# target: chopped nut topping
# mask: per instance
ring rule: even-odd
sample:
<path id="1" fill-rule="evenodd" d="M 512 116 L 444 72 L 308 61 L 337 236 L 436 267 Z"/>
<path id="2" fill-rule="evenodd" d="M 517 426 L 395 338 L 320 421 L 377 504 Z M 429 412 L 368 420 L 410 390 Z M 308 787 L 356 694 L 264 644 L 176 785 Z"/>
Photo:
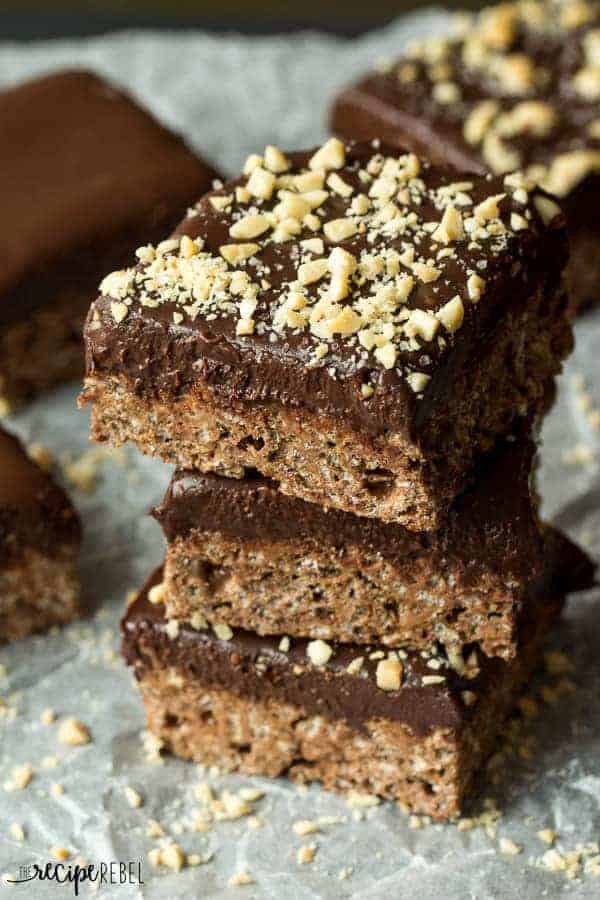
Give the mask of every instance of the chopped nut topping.
<path id="1" fill-rule="evenodd" d="M 464 308 L 463 303 L 460 297 L 456 296 L 442 307 L 436 314 L 438 318 L 442 323 L 448 332 L 453 333 L 457 331 L 462 325 L 464 317 Z"/>
<path id="2" fill-rule="evenodd" d="M 430 376 L 424 373 L 412 372 L 407 377 L 407 382 L 413 391 L 418 394 L 422 393 L 430 380 Z"/>
<path id="3" fill-rule="evenodd" d="M 498 218 L 500 215 L 499 203 L 503 200 L 506 195 L 504 193 L 499 195 L 491 196 L 475 207 L 474 214 L 476 218 L 483 222 L 493 219 Z"/>
<path id="4" fill-rule="evenodd" d="M 353 187 L 343 180 L 338 174 L 334 172 L 327 177 L 327 186 L 330 187 L 333 191 L 341 196 L 346 198 L 352 195 L 354 191 Z"/>
<path id="5" fill-rule="evenodd" d="M 175 640 L 178 638 L 180 630 L 179 623 L 176 619 L 171 619 L 166 622 L 164 628 L 165 632 L 171 640 Z"/>
<path id="6" fill-rule="evenodd" d="M 376 673 L 376 682 L 378 687 L 383 690 L 388 691 L 399 690 L 402 682 L 403 666 L 397 658 L 389 658 L 382 660 L 377 664 Z"/>
<path id="7" fill-rule="evenodd" d="M 328 271 L 328 261 L 324 259 L 318 259 L 302 264 L 298 270 L 298 279 L 301 285 L 306 285 L 311 284 L 322 279 Z"/>
<path id="8" fill-rule="evenodd" d="M 469 298 L 474 302 L 478 302 L 481 298 L 482 294 L 485 289 L 485 281 L 475 273 L 470 275 L 467 281 L 467 289 Z"/>
<path id="9" fill-rule="evenodd" d="M 474 107 L 465 121 L 464 128 L 464 136 L 466 141 L 470 144 L 476 145 L 482 142 L 495 117 L 498 114 L 500 107 L 496 100 L 483 100 Z"/>
<path id="10" fill-rule="evenodd" d="M 211 625 L 216 636 L 220 640 L 227 641 L 231 640 L 233 636 L 233 632 L 230 626 L 226 624 L 220 623 Z"/>
<path id="11" fill-rule="evenodd" d="M 148 599 L 150 603 L 155 605 L 160 604 L 164 604 L 166 600 L 167 594 L 166 583 L 162 582 L 152 586 L 148 592 Z"/>
<path id="12" fill-rule="evenodd" d="M 128 306 L 125 303 L 113 301 L 111 304 L 111 310 L 114 320 L 118 323 L 122 322 L 128 314 L 129 310 Z"/>
<path id="13" fill-rule="evenodd" d="M 255 254 L 260 250 L 260 245 L 255 243 L 247 243 L 243 244 L 236 244 L 224 245 L 219 248 L 221 254 L 226 261 L 232 265 L 239 264 Z"/>
<path id="14" fill-rule="evenodd" d="M 120 300 L 126 297 L 133 283 L 133 270 L 116 271 L 106 276 L 100 284 L 100 292 L 105 296 Z"/>
<path id="15" fill-rule="evenodd" d="M 341 242 L 354 235 L 357 230 L 357 226 L 354 220 L 349 218 L 343 219 L 340 218 L 326 222 L 323 227 L 324 234 L 329 240 L 335 243 Z"/>
<path id="16" fill-rule="evenodd" d="M 230 235 L 237 239 L 249 240 L 262 234 L 271 227 L 267 218 L 262 215 L 248 215 L 234 223 L 229 230 Z"/>
<path id="17" fill-rule="evenodd" d="M 222 211 L 227 209 L 231 204 L 233 199 L 232 195 L 217 195 L 211 197 L 209 201 L 214 209 L 218 211 Z M 152 256 L 151 258 L 143 261 L 151 261 Z M 138 257 L 140 253 L 138 249 Z M 239 198 L 237 198 L 239 203 Z"/>
<path id="18" fill-rule="evenodd" d="M 290 163 L 282 151 L 278 148 L 272 145 L 268 145 L 265 149 L 264 156 L 264 164 L 267 169 L 276 174 L 280 174 L 287 171 L 290 167 Z"/>
<path id="19" fill-rule="evenodd" d="M 540 196 L 535 197 L 534 204 L 545 225 L 549 225 L 555 218 L 561 214 L 560 206 L 548 197 Z"/>
<path id="20" fill-rule="evenodd" d="M 459 211 L 453 205 L 448 205 L 445 210 L 441 223 L 432 235 L 433 240 L 447 244 L 461 240 L 464 236 L 463 220 Z"/>
<path id="21" fill-rule="evenodd" d="M 419 336 L 429 343 L 435 336 L 439 327 L 439 323 L 435 316 L 425 310 L 415 309 L 411 313 L 409 318 L 405 326 L 406 333 L 411 337 Z"/>
<path id="22" fill-rule="evenodd" d="M 446 680 L 445 676 L 433 675 L 424 675 L 421 680 L 423 685 L 427 686 L 430 685 L 434 685 L 444 683 Z"/>
<path id="23" fill-rule="evenodd" d="M 344 166 L 346 157 L 344 143 L 336 138 L 331 138 L 312 156 L 309 162 L 309 168 L 313 170 L 317 170 L 321 169 L 326 170 L 339 169 Z"/>
<path id="24" fill-rule="evenodd" d="M 309 642 L 307 648 L 307 654 L 312 664 L 318 667 L 325 665 L 331 657 L 333 652 L 331 646 L 322 640 L 316 640 Z"/>

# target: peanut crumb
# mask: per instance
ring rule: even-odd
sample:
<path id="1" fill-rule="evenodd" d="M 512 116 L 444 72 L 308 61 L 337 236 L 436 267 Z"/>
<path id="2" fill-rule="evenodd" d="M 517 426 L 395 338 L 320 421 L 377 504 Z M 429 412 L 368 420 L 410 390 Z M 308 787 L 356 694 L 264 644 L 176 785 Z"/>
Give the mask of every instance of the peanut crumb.
<path id="1" fill-rule="evenodd" d="M 142 806 L 144 801 L 142 796 L 140 793 L 130 786 L 126 786 L 124 791 L 126 799 L 129 805 L 133 808 L 138 808 Z"/>
<path id="2" fill-rule="evenodd" d="M 46 708 L 42 713 L 40 719 L 42 724 L 46 726 L 52 725 L 56 720 L 56 715 L 55 711 L 51 708 Z"/>
<path id="3" fill-rule="evenodd" d="M 251 874 L 247 871 L 243 870 L 231 876 L 228 881 L 228 885 L 234 887 L 249 885 L 255 883 L 255 880 Z"/>
<path id="4" fill-rule="evenodd" d="M 22 825 L 18 823 L 11 823 L 9 831 L 11 837 L 19 842 L 23 842 L 25 839 L 25 831 Z"/>
<path id="5" fill-rule="evenodd" d="M 307 864 L 312 862 L 315 856 L 317 849 L 317 847 L 315 843 L 304 845 L 298 849 L 296 856 L 299 865 Z"/>
<path id="6" fill-rule="evenodd" d="M 500 852 L 504 855 L 516 855 L 522 852 L 522 847 L 510 839 L 505 837 L 501 837 L 499 841 L 499 846 Z"/>
<path id="7" fill-rule="evenodd" d="M 88 727 L 80 720 L 73 717 L 69 717 L 61 722 L 58 731 L 58 739 L 60 743 L 72 746 L 81 746 L 91 742 L 91 736 Z"/>
<path id="8" fill-rule="evenodd" d="M 300 820 L 293 823 L 292 828 L 295 834 L 299 836 L 304 836 L 309 834 L 316 833 L 319 829 L 316 823 L 310 820 Z"/>

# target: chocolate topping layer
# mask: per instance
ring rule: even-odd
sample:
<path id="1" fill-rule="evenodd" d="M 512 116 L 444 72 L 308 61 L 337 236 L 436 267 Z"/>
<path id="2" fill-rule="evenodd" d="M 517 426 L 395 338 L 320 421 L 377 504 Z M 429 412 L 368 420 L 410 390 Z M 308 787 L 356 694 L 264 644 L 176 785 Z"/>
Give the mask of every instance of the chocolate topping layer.
<path id="1" fill-rule="evenodd" d="M 463 567 L 465 585 L 476 581 L 482 571 L 496 571 L 506 580 L 531 581 L 541 572 L 544 560 L 543 540 L 529 483 L 536 446 L 528 438 L 505 442 L 481 464 L 473 485 L 455 503 L 444 526 L 437 532 L 414 532 L 397 525 L 326 508 L 281 494 L 274 483 L 261 476 L 232 479 L 190 471 L 176 471 L 163 501 L 152 513 L 161 525 L 168 541 L 188 534 L 191 530 L 216 531 L 240 540 L 292 540 L 312 537 L 334 547 L 357 544 L 367 552 L 374 551 L 396 562 L 426 555 L 433 571 L 438 571 L 448 557 L 460 560 Z"/>
<path id="2" fill-rule="evenodd" d="M 90 72 L 65 70 L 0 93 L 0 195 L 2 199 L 3 227 L 0 239 L 0 325 L 10 323 L 58 294 L 76 295 L 81 288 L 91 292 L 107 268 L 123 265 L 139 241 L 156 240 L 176 224 L 190 202 L 210 187 L 215 172 L 195 157 L 179 138 L 164 128 L 133 100 Z"/>
<path id="3" fill-rule="evenodd" d="M 358 729 L 368 719 L 380 717 L 403 722 L 416 734 L 425 734 L 435 727 L 445 727 L 458 731 L 472 714 L 472 705 L 465 704 L 464 691 L 482 694 L 493 689 L 494 681 L 502 678 L 507 663 L 485 657 L 475 648 L 465 648 L 463 662 L 454 660 L 454 669 L 440 651 L 432 650 L 431 655 L 400 652 L 398 658 L 402 667 L 400 689 L 384 690 L 377 685 L 377 668 L 382 659 L 389 658 L 387 650 L 349 645 L 330 645 L 332 656 L 321 666 L 310 661 L 310 642 L 291 638 L 288 652 L 282 651 L 279 638 L 261 637 L 236 628 L 228 640 L 219 639 L 213 631 L 197 630 L 180 624 L 177 636 L 171 639 L 166 632 L 162 605 L 149 603 L 148 590 L 162 579 L 158 569 L 128 610 L 122 622 L 124 657 L 141 678 L 145 668 L 156 665 L 176 667 L 207 686 L 220 687 L 260 700 L 274 697 L 299 706 L 311 714 L 320 714 L 333 719 L 342 718 Z M 587 558 L 556 532 L 552 538 L 559 544 L 554 550 L 563 555 L 563 564 L 568 564 L 566 571 L 548 572 L 537 584 L 527 609 L 529 618 L 522 621 L 521 637 L 523 641 L 534 638 L 539 629 L 546 629 L 560 608 L 565 590 L 570 589 L 572 573 L 577 573 L 577 588 L 587 583 L 591 568 Z M 346 667 L 359 657 L 363 659 L 359 674 L 351 674 Z"/>
<path id="4" fill-rule="evenodd" d="M 566 197 L 585 179 L 600 175 L 600 3 L 565 0 L 546 0 L 540 3 L 523 2 L 505 3 L 487 9 L 463 23 L 456 36 L 432 38 L 415 44 L 404 57 L 382 71 L 372 73 L 340 94 L 332 113 L 332 128 L 344 136 L 366 138 L 376 135 L 393 144 L 399 143 L 464 171 L 492 171 L 499 173 L 522 168 L 551 192 Z"/>
<path id="5" fill-rule="evenodd" d="M 503 312 L 524 305 L 538 289 L 550 299 L 566 261 L 564 221 L 556 214 L 545 223 L 536 205 L 541 195 L 524 196 L 502 180 L 468 176 L 459 191 L 455 174 L 371 143 L 346 145 L 343 160 L 332 173 L 322 170 L 324 189 L 301 192 L 293 187 L 295 177 L 315 174 L 311 153 L 288 154 L 285 169 L 268 200 L 249 194 L 254 172 L 204 197 L 165 248 L 143 252 L 141 263 L 121 278 L 106 279 L 86 325 L 88 375 L 125 375 L 140 396 L 175 398 L 188 392 L 199 379 L 226 402 L 275 403 L 335 415 L 373 436 L 396 432 L 413 435 L 422 428 L 451 388 L 454 372 L 475 363 L 502 325 Z M 471 237 L 463 230 L 438 228 L 448 206 L 455 204 Z M 496 196 L 499 206 L 483 226 L 473 210 Z M 296 195 L 306 204 L 322 201 L 301 220 L 281 217 L 297 209 Z M 327 230 L 330 223 L 355 223 L 355 232 L 344 238 Z M 313 281 L 304 263 L 323 264 L 323 276 Z M 336 265 L 351 266 L 358 265 L 348 276 L 333 273 Z M 371 212 L 353 214 L 361 206 L 365 198 Z M 332 248 L 350 255 L 331 260 Z M 225 265 L 222 250 L 234 261 Z M 295 232 L 282 238 L 283 227 Z"/>
<path id="6" fill-rule="evenodd" d="M 0 566 L 19 555 L 24 545 L 46 552 L 64 543 L 74 543 L 80 540 L 80 523 L 77 515 L 65 493 L 39 466 L 28 457 L 20 443 L 15 437 L 0 429 Z"/>

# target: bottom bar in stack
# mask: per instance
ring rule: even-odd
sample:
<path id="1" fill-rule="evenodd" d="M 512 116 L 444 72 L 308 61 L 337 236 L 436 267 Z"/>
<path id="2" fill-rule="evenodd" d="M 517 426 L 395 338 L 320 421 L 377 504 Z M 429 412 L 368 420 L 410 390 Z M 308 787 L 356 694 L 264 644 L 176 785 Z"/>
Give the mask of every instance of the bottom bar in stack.
<path id="1" fill-rule="evenodd" d="M 485 656 L 473 644 L 450 663 L 440 648 L 417 652 L 266 636 L 224 626 L 200 630 L 165 618 L 163 604 L 151 603 L 148 594 L 163 579 L 160 571 L 153 576 L 127 612 L 123 622 L 124 654 L 139 682 L 151 731 L 162 740 L 164 747 L 180 757 L 256 775 L 286 775 L 303 782 L 318 780 L 328 789 L 364 792 L 403 802 L 414 811 L 440 820 L 458 815 L 480 767 L 490 753 L 504 721 L 538 663 L 546 635 L 559 614 L 567 591 L 588 587 L 593 571 L 586 557 L 558 533 L 552 533 L 553 561 L 536 584 L 521 623 L 517 655 L 511 662 Z"/>

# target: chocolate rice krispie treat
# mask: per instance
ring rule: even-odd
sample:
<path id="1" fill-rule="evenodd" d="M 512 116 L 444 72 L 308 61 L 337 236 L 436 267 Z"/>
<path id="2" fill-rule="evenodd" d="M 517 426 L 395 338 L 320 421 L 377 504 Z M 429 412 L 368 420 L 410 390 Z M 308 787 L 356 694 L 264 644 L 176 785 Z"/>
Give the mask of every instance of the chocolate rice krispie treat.
<path id="1" fill-rule="evenodd" d="M 77 562 L 81 536 L 79 519 L 65 493 L 39 465 L 30 458 L 16 438 L 0 429 L 0 644 L 74 619 L 80 613 Z"/>
<path id="2" fill-rule="evenodd" d="M 256 775 L 287 775 L 302 782 L 319 780 L 328 789 L 374 794 L 401 802 L 415 812 L 442 819 L 458 816 L 471 791 L 476 773 L 491 752 L 506 717 L 538 663 L 545 635 L 559 612 L 569 577 L 542 577 L 535 589 L 521 625 L 519 649 L 513 661 L 488 658 L 472 645 L 450 659 L 436 647 L 419 652 L 282 637 L 264 637 L 222 624 L 211 629 L 196 629 L 164 617 L 164 605 L 150 602 L 147 596 L 162 580 L 159 571 L 129 608 L 123 622 L 124 656 L 133 669 L 143 696 L 150 730 L 159 738 L 164 748 L 186 759 Z M 589 562 L 567 543 L 565 554 L 584 581 L 590 576 Z"/>
<path id="3" fill-rule="evenodd" d="M 527 438 L 505 442 L 479 466 L 475 482 L 451 507 L 447 520 L 438 532 L 412 532 L 398 524 L 378 521 L 282 495 L 273 482 L 260 475 L 231 479 L 190 471 L 176 471 L 162 504 L 154 511 L 168 541 L 163 585 L 153 591 L 153 598 L 164 598 L 168 618 L 190 623 L 228 624 L 265 635 L 283 634 L 348 643 L 371 644 L 427 650 L 438 641 L 450 653 L 460 651 L 465 644 L 477 642 L 486 655 L 513 658 L 517 648 L 518 621 L 532 584 L 543 571 L 548 530 L 540 524 L 530 486 L 535 445 Z"/>
<path id="4" fill-rule="evenodd" d="M 146 110 L 96 75 L 82 70 L 53 73 L 0 93 L 0 192 L 3 214 L 0 239 L 0 411 L 4 412 L 37 393 L 83 372 L 82 325 L 101 276 L 112 268 L 124 266 L 140 242 L 157 240 L 177 224 L 188 205 L 211 186 L 215 173 L 191 152 L 178 137 L 161 126 Z"/>
<path id="5" fill-rule="evenodd" d="M 564 222 L 556 203 L 519 176 L 457 176 L 405 152 L 388 150 L 377 142 L 346 145 L 333 138 L 318 150 L 287 155 L 272 146 L 248 160 L 242 177 L 203 197 L 170 240 L 137 250 L 138 264 L 105 277 L 86 324 L 87 376 L 82 401 L 92 403 L 92 436 L 117 445 L 130 439 L 143 450 L 180 466 L 240 478 L 251 468 L 276 481 L 282 493 L 418 530 L 437 528 L 470 475 L 475 460 L 514 427 L 516 419 L 544 409 L 548 386 L 572 344 L 561 280 L 567 252 Z"/>
<path id="6" fill-rule="evenodd" d="M 367 139 L 375 137 L 466 172 L 488 170 L 500 175 L 521 168 L 529 178 L 560 197 L 568 220 L 572 252 L 567 276 L 574 309 L 600 299 L 600 56 L 600 4 L 595 0 L 527 0 L 488 7 L 472 17 L 462 17 L 454 35 L 431 38 L 414 44 L 397 62 L 369 74 L 340 93 L 331 116 L 332 129 L 345 138 Z"/>

